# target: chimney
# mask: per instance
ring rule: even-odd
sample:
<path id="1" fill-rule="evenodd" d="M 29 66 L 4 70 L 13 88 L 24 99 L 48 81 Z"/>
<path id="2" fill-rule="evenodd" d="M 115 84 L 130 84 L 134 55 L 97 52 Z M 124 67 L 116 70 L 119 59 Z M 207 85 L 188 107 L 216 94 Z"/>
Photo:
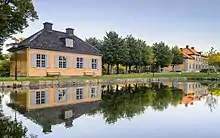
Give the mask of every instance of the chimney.
<path id="1" fill-rule="evenodd" d="M 70 35 L 74 35 L 74 29 L 70 28 L 66 28 L 66 33 Z"/>
<path id="2" fill-rule="evenodd" d="M 189 45 L 186 45 L 186 48 L 189 48 Z"/>
<path id="3" fill-rule="evenodd" d="M 190 48 L 194 50 L 194 47 L 192 47 Z"/>
<path id="4" fill-rule="evenodd" d="M 45 31 L 46 30 L 52 30 L 52 26 L 53 24 L 48 22 L 44 22 L 46 23 L 43 23 Z"/>

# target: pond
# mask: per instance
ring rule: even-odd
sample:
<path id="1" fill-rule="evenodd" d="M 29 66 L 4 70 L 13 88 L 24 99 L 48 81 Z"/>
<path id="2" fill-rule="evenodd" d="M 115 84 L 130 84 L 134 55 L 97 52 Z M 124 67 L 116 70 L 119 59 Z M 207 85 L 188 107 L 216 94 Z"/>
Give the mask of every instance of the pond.
<path id="1" fill-rule="evenodd" d="M 85 138 L 89 137 L 94 138 L 168 138 L 196 137 L 201 138 L 220 138 L 220 133 L 219 129 L 220 121 L 220 109 L 218 106 L 220 90 L 218 89 L 219 85 L 206 83 L 192 82 L 165 82 L 161 83 L 117 84 L 113 85 L 89 85 L 69 87 L 49 87 L 10 89 L 2 89 L 1 94 L 0 115 L 11 117 L 10 120 L 18 122 L 22 122 L 22 125 L 27 128 L 27 136 L 38 138 Z"/>

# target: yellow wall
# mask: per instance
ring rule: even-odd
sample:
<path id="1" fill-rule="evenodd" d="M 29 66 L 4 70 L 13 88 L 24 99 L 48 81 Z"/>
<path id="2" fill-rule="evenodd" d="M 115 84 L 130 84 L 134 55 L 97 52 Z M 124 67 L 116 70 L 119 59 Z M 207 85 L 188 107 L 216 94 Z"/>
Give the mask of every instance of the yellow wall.
<path id="1" fill-rule="evenodd" d="M 47 72 L 58 72 L 62 75 L 60 76 L 77 76 L 84 75 L 85 72 L 91 74 L 91 73 L 95 75 L 96 76 L 100 76 L 102 73 L 102 56 L 91 55 L 79 54 L 67 53 L 63 52 L 51 51 L 42 50 L 30 49 L 24 49 L 26 50 L 19 51 L 18 54 L 18 76 L 46 76 Z M 43 69 L 36 68 L 31 66 L 31 54 L 33 53 L 46 54 L 49 56 L 49 60 L 50 66 L 49 68 L 41 68 Z M 58 56 L 56 55 L 65 56 L 69 56 L 70 58 L 70 68 L 68 69 L 59 69 L 55 68 L 55 65 L 54 56 Z M 77 57 L 83 57 L 84 59 L 84 68 L 82 69 L 75 69 L 74 66 L 74 59 Z M 89 61 L 93 58 L 99 59 L 98 60 L 99 64 L 99 68 L 95 70 L 91 70 L 90 67 L 91 62 Z M 11 63 L 10 72 L 11 76 L 14 76 L 15 62 L 14 53 L 11 59 Z"/>
<path id="2" fill-rule="evenodd" d="M 101 75 L 102 71 L 102 63 L 101 65 L 102 57 L 100 56 L 90 55 L 78 54 L 66 53 L 62 52 L 52 51 L 40 50 L 30 49 L 29 52 L 29 61 L 32 53 L 47 54 L 49 55 L 50 67 L 50 68 L 43 69 L 39 69 L 32 67 L 29 63 L 29 76 L 45 76 L 46 74 L 46 72 L 60 72 L 61 75 L 67 76 L 71 76 L 84 75 L 84 72 L 94 72 L 94 75 L 98 75 L 97 76 Z M 54 57 L 58 55 L 61 56 L 70 56 L 70 68 L 68 69 L 59 69 L 55 68 L 55 64 Z M 83 57 L 85 62 L 84 63 L 85 65 L 84 69 L 74 69 L 74 58 L 76 58 L 77 57 Z M 92 59 L 93 58 L 97 58 L 100 63 L 99 65 L 100 65 L 99 69 L 95 70 L 92 70 L 89 68 L 90 64 L 90 59 Z"/>
<path id="3" fill-rule="evenodd" d="M 28 54 L 27 55 L 28 51 L 29 50 L 25 49 L 23 50 L 17 51 L 17 64 L 18 76 L 27 76 L 28 69 L 27 66 L 28 56 L 27 58 Z M 15 72 L 15 54 L 14 52 L 10 60 L 11 64 L 10 65 L 10 76 L 14 76 Z"/>
<path id="4" fill-rule="evenodd" d="M 87 102 L 97 101 L 101 100 L 101 85 L 95 86 L 86 85 L 81 87 L 85 90 L 82 92 L 86 95 L 85 96 L 84 98 L 80 100 L 76 100 L 75 97 L 75 89 L 78 87 L 71 87 L 67 88 L 69 91 L 69 97 L 67 101 L 59 102 L 55 101 L 55 95 L 57 88 L 35 89 L 37 90 L 26 90 L 19 92 L 16 98 L 14 92 L 12 92 L 11 97 L 13 103 L 16 103 L 24 107 L 28 110 L 35 109 L 46 108 L 50 107 L 50 108 L 58 106 L 73 104 Z M 49 103 L 43 104 L 32 104 L 32 101 L 30 100 L 35 100 L 36 97 L 31 97 L 31 93 L 34 93 L 39 90 L 41 91 L 45 90 L 49 95 Z M 91 98 L 90 96 L 90 92 L 92 87 L 96 87 L 97 95 L 96 97 Z"/>

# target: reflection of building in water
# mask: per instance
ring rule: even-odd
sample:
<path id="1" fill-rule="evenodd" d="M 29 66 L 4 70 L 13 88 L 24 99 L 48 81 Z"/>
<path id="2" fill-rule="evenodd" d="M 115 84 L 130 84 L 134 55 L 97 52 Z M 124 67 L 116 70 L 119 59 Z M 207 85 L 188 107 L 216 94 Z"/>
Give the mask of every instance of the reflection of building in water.
<path id="1" fill-rule="evenodd" d="M 11 92 L 10 96 L 12 100 L 8 105 L 18 111 L 25 116 L 29 118 L 43 127 L 43 132 L 51 132 L 51 126 L 65 122 L 65 127 L 71 127 L 73 120 L 90 111 L 90 110 L 99 106 L 99 102 L 101 99 L 101 86 L 93 86 L 87 85 L 85 86 L 74 87 L 64 88 L 51 88 L 33 89 L 29 89 L 25 90 L 15 93 L 16 92 Z"/>
<path id="2" fill-rule="evenodd" d="M 190 95 L 194 95 L 201 96 L 209 94 L 208 87 L 204 86 L 197 82 L 168 82 L 163 84 L 170 86 L 168 87 L 173 87 L 177 88 L 182 89 L 185 94 Z"/>
<path id="3" fill-rule="evenodd" d="M 165 84 L 169 86 L 169 87 L 173 87 L 177 88 L 182 89 L 185 94 L 185 96 L 183 98 L 182 102 L 185 106 L 192 105 L 193 105 L 194 101 L 196 101 L 200 100 L 209 94 L 208 87 L 204 86 L 203 87 L 200 83 L 196 82 L 170 82 L 166 83 L 163 84 Z"/>

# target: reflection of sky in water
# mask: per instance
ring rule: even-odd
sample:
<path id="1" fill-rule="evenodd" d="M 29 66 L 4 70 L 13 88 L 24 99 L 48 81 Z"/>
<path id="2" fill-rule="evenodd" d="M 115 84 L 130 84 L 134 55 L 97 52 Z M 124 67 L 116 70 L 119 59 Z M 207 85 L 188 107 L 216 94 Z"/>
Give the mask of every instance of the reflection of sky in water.
<path id="1" fill-rule="evenodd" d="M 176 107 L 170 107 L 163 111 L 153 111 L 150 109 L 146 110 L 143 115 L 135 116 L 132 120 L 124 119 L 119 120 L 115 124 L 111 125 L 105 123 L 103 119 L 102 115 L 88 116 L 84 115 L 77 119 L 73 121 L 73 127 L 66 129 L 63 124 L 52 126 L 52 130 L 53 132 L 46 135 L 42 132 L 42 128 L 31 121 L 27 119 L 21 115 L 17 114 L 18 120 L 23 122 L 24 125 L 28 127 L 29 133 L 37 134 L 39 138 L 49 137 L 53 138 L 57 137 L 74 138 L 82 138 L 86 137 L 107 138 L 119 138 L 123 137 L 130 138 L 142 137 L 157 138 L 163 137 L 164 138 L 180 138 L 185 137 L 216 138 L 220 136 L 220 131 L 218 131 L 220 122 L 219 118 L 220 114 L 220 111 L 218 107 L 212 112 L 210 112 L 206 104 L 205 105 L 205 100 L 194 102 L 194 105 L 190 105 L 186 107 L 183 105 L 179 105 Z M 4 103 L 3 108 L 5 114 L 10 115 L 14 118 L 14 111 L 8 107 Z M 8 102 L 10 101 L 8 95 L 3 98 L 3 103 Z"/>
<path id="2" fill-rule="evenodd" d="M 28 133 L 31 134 L 38 135 L 38 138 L 61 138 L 59 137 L 68 138 L 85 138 L 89 137 L 94 138 L 123 138 L 121 137 L 130 138 L 182 138 L 189 138 L 193 137 L 206 138 L 220 138 L 220 131 L 218 131 L 219 126 L 220 122 L 219 118 L 220 114 L 220 110 L 218 106 L 211 113 L 206 101 L 207 98 L 202 98 L 202 101 L 194 101 L 192 106 L 189 104 L 186 108 L 184 104 L 180 104 L 176 107 L 170 106 L 163 111 L 154 111 L 150 108 L 146 109 L 144 113 L 139 115 L 134 116 L 131 120 L 125 119 L 120 119 L 114 124 L 106 124 L 102 114 L 91 116 L 87 115 L 83 115 L 78 118 L 73 120 L 73 126 L 69 128 L 66 128 L 64 123 L 57 125 L 52 125 L 52 133 L 46 134 L 42 133 L 42 127 L 36 124 L 22 115 L 17 112 L 17 120 L 22 121 L 24 126 L 28 127 Z M 5 104 L 10 102 L 9 94 L 4 96 L 2 103 L 3 105 L 3 112 L 4 114 L 13 118 L 15 113 L 13 109 Z"/>

